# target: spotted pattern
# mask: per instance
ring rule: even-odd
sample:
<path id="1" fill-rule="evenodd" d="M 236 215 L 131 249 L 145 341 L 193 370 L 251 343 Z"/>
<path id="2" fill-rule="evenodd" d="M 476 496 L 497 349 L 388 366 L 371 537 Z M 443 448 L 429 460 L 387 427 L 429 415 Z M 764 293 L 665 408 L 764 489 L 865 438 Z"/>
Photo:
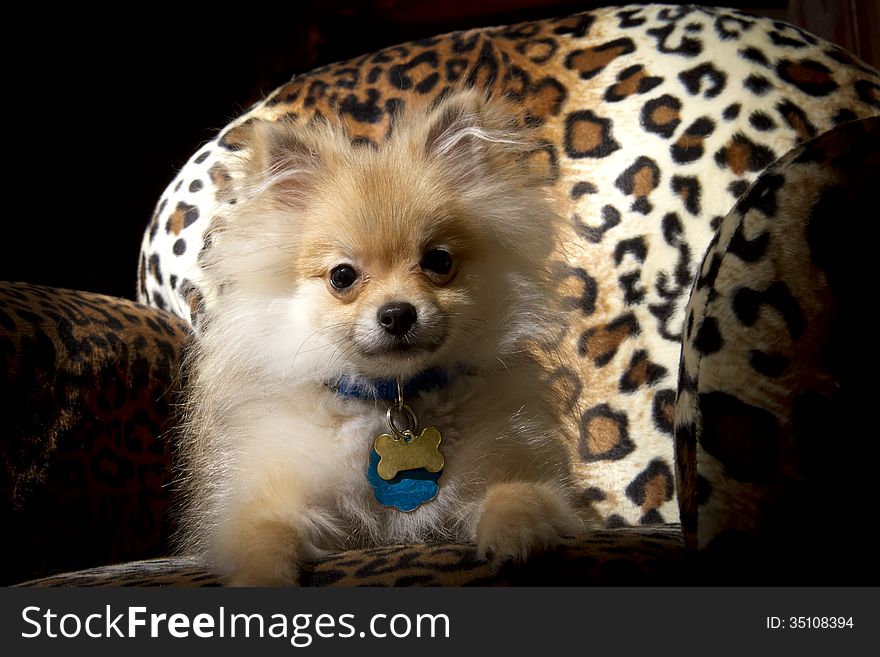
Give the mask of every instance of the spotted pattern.
<path id="1" fill-rule="evenodd" d="M 611 531 L 596 530 L 589 538 L 532 559 L 524 566 L 507 565 L 496 571 L 491 565 L 477 558 L 474 546 L 458 544 L 396 546 L 346 551 L 327 556 L 304 568 L 301 585 L 341 587 L 370 586 L 485 586 L 664 585 L 680 584 L 685 574 L 681 530 L 678 525 L 654 525 Z M 181 587 L 220 586 L 222 580 L 197 560 L 188 556 L 166 559 L 155 559 L 66 573 L 25 582 L 19 586 L 36 587 L 176 586 Z M 663 472 L 644 482 L 646 504 L 652 504 L 665 493 L 666 483 L 654 481 L 666 477 Z"/>
<path id="2" fill-rule="evenodd" d="M 168 496 L 169 453 L 163 435 L 174 420 L 172 390 L 176 375 L 180 346 L 190 328 L 177 316 L 132 302 L 100 295 L 21 284 L 0 283 L 0 441 L 4 462 L 0 472 L 0 555 L 0 584 L 56 569 L 83 567 L 161 554 L 169 532 L 162 517 Z"/>
<path id="3" fill-rule="evenodd" d="M 876 504 L 875 483 L 880 447 L 868 436 L 874 421 L 872 399 L 876 376 L 866 360 L 871 340 L 865 305 L 873 296 L 875 244 L 841 229 L 841 216 L 858 222 L 877 209 L 876 185 L 880 175 L 880 117 L 846 123 L 796 149 L 765 171 L 722 223 L 708 251 L 688 307 L 676 416 L 677 473 L 686 541 L 713 578 L 729 583 L 759 583 L 876 585 L 879 581 L 874 548 L 851 530 L 873 516 Z"/>

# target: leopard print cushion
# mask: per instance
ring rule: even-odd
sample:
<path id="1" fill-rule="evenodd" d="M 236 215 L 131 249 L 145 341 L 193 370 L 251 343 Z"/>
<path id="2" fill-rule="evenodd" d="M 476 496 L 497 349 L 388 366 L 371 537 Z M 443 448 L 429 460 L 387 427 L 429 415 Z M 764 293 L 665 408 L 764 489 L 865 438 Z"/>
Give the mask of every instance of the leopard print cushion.
<path id="1" fill-rule="evenodd" d="M 76 568 L 160 554 L 168 531 L 162 520 L 167 498 L 168 451 L 161 437 L 172 421 L 170 390 L 177 371 L 180 344 L 188 332 L 188 325 L 172 315 L 128 301 L 96 294 L 0 282 L 0 450 L 4 462 L 0 472 L 0 584 L 59 569 Z"/>
<path id="2" fill-rule="evenodd" d="M 507 565 L 496 571 L 487 563 L 476 558 L 474 546 L 458 544 L 398 546 L 340 552 L 308 566 L 303 573 L 303 586 L 478 586 L 665 585 L 684 584 L 683 546 L 680 527 L 676 525 L 657 525 L 650 527 L 597 531 L 586 539 L 532 559 L 524 566 Z M 222 582 L 193 557 L 178 557 L 169 559 L 156 559 L 91 569 L 25 582 L 21 586 L 46 587 L 55 586 L 218 586 Z"/>
<path id="3" fill-rule="evenodd" d="M 689 548 L 699 551 L 705 564 L 734 582 L 845 583 L 861 585 L 880 582 L 875 548 L 860 535 L 862 523 L 873 517 L 877 501 L 874 485 L 880 455 L 872 409 L 876 375 L 869 363 L 872 335 L 864 330 L 869 324 L 875 279 L 874 240 L 862 235 L 878 217 L 877 185 L 880 180 L 880 117 L 848 123 L 792 151 L 764 173 L 723 222 L 707 252 L 688 307 L 676 423 L 682 515 Z"/>
<path id="4" fill-rule="evenodd" d="M 296 76 L 235 120 L 194 154 L 163 194 L 143 239 L 138 298 L 199 325 L 199 309 L 212 299 L 200 285 L 200 259 L 213 218 L 237 197 L 231 162 L 247 146 L 245 124 L 256 119 L 307 121 L 317 115 L 338 114 L 359 142 L 383 141 L 404 105 L 433 103 L 456 86 L 474 86 L 511 97 L 542 136 L 540 158 L 549 172 L 567 232 L 555 266 L 569 311 L 557 332 L 565 366 L 553 366 L 547 378 L 565 392 L 565 425 L 583 501 L 606 526 L 675 522 L 678 518 L 673 469 L 673 420 L 684 311 L 695 272 L 717 226 L 765 167 L 796 145 L 845 121 L 880 113 L 880 79 L 877 72 L 828 43 L 785 24 L 725 9 L 653 5 L 606 8 L 561 18 L 452 33 L 375 52 Z"/>

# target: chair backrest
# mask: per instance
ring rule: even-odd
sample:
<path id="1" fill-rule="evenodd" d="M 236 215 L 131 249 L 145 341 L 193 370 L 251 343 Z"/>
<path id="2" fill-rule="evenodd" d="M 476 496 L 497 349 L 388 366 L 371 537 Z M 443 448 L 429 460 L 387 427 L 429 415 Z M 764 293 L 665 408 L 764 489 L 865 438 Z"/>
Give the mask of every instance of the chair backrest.
<path id="1" fill-rule="evenodd" d="M 199 254 L 222 198 L 235 197 L 229 162 L 245 144 L 241 126 L 253 118 L 307 120 L 318 114 L 338 113 L 358 140 L 379 142 L 391 131 L 395 114 L 404 103 L 429 103 L 456 85 L 473 85 L 507 95 L 523 105 L 529 122 L 543 133 L 542 157 L 554 177 L 554 189 L 567 231 L 566 247 L 558 254 L 559 292 L 570 305 L 564 326 L 558 327 L 561 348 L 573 365 L 558 368 L 548 376 L 568 394 L 566 426 L 584 499 L 607 525 L 672 522 L 679 518 L 673 475 L 673 420 L 685 309 L 703 253 L 723 218 L 763 170 L 790 149 L 843 121 L 878 114 L 878 73 L 828 43 L 782 23 L 725 9 L 650 5 L 645 7 L 611 8 L 556 19 L 454 33 L 395 47 L 298 75 L 225 128 L 194 154 L 162 196 L 143 240 L 140 270 L 140 299 L 194 321 L 201 304 L 211 302 L 199 285 Z"/>

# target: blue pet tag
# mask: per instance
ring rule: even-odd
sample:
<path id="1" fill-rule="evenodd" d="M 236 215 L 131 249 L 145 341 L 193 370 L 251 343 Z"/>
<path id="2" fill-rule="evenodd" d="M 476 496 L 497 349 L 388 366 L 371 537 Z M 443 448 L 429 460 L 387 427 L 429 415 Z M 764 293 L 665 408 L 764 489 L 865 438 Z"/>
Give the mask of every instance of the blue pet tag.
<path id="1" fill-rule="evenodd" d="M 412 511 L 422 504 L 431 500 L 436 496 L 439 488 L 438 482 L 443 470 L 431 472 L 424 468 L 419 468 L 399 471 L 395 476 L 388 480 L 383 479 L 378 472 L 378 465 L 381 457 L 375 450 L 371 450 L 367 477 L 377 501 L 385 506 L 394 507 L 404 512 Z"/>

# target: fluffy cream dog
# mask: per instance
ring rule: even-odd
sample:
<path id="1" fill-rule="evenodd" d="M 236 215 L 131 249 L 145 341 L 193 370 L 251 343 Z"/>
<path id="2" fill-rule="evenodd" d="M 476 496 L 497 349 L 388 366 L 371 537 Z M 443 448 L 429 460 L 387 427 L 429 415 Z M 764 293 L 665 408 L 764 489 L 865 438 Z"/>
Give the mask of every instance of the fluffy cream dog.
<path id="1" fill-rule="evenodd" d="M 413 110 L 398 118 L 393 134 L 378 148 L 354 145 L 341 128 L 323 121 L 305 127 L 282 122 L 254 124 L 249 147 L 242 152 L 238 201 L 219 223 L 204 261 L 205 285 L 217 291 L 187 362 L 186 421 L 178 446 L 182 493 L 181 550 L 206 554 L 234 585 L 279 585 L 297 583 L 301 563 L 331 549 L 437 540 L 474 541 L 481 556 L 499 561 L 522 558 L 581 530 L 582 523 L 572 509 L 567 484 L 567 454 L 540 371 L 528 348 L 554 320 L 547 263 L 555 245 L 555 214 L 541 179 L 528 169 L 524 137 L 507 107 L 473 91 L 458 91 L 430 109 Z M 379 435 L 398 457 L 382 454 L 378 471 L 398 463 L 406 499 L 409 476 L 434 488 L 416 500 L 386 506 L 397 482 L 375 478 Z M 440 434 L 440 446 L 427 445 L 424 457 L 410 457 L 426 429 Z M 393 384 L 399 380 L 403 391 L 402 405 Z"/>

